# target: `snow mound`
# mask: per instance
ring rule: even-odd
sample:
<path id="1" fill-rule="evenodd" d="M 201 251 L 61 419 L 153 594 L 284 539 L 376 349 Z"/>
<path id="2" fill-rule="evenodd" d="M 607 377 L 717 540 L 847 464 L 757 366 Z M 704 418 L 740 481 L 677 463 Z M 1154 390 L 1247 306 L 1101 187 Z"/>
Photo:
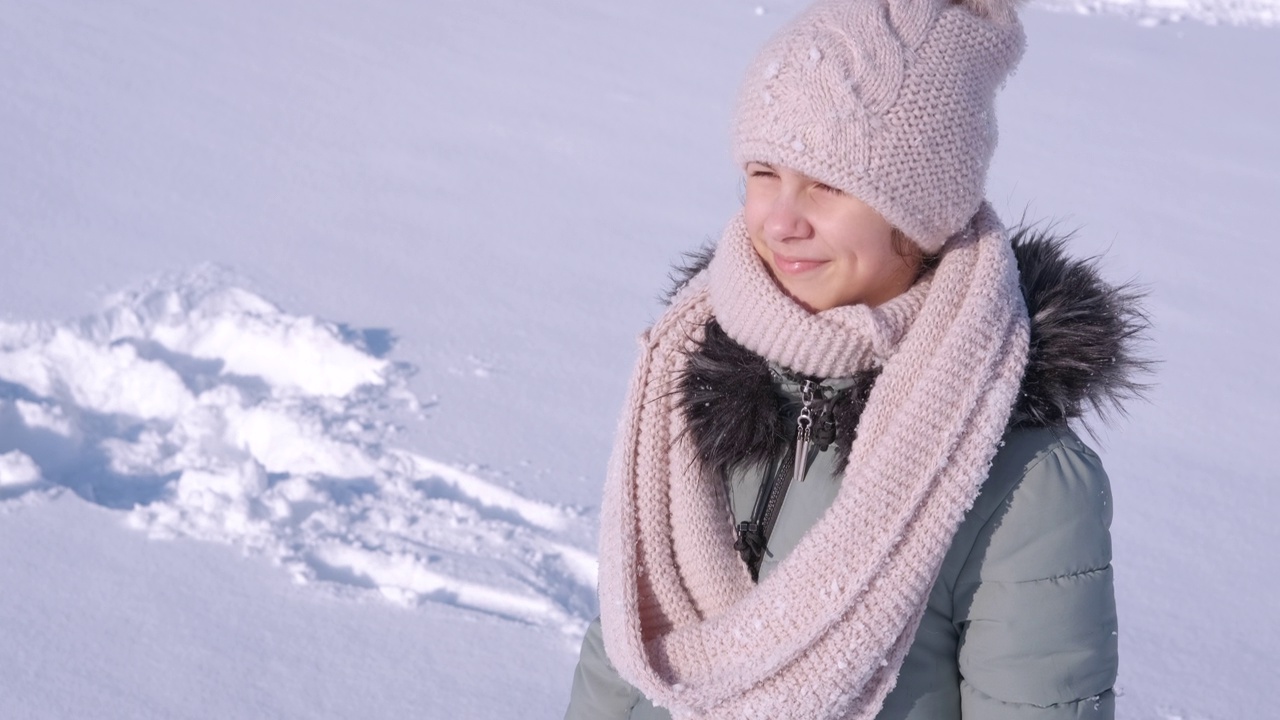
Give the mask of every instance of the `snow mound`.
<path id="1" fill-rule="evenodd" d="M 1084 14 L 1112 14 L 1132 19 L 1145 26 L 1154 26 L 1190 20 L 1211 25 L 1224 25 L 1270 27 L 1280 26 L 1280 0 L 1037 0 L 1036 6 L 1051 10 Z"/>
<path id="2" fill-rule="evenodd" d="M 349 593 L 369 591 L 408 607 L 434 600 L 528 623 L 580 632 L 594 611 L 595 559 L 561 537 L 577 516 L 575 510 L 534 501 L 475 475 L 391 445 L 397 427 L 389 418 L 421 407 L 404 382 L 412 369 L 379 356 L 390 348 L 385 331 L 353 331 L 335 323 L 290 314 L 235 283 L 224 271 L 207 268 L 163 279 L 109 297 L 98 314 L 66 323 L 0 323 L 0 499 L 12 498 L 49 483 L 70 488 L 84 498 L 125 513 L 129 524 L 157 538 L 189 537 L 232 544 L 288 567 L 294 578 Z"/>
<path id="3" fill-rule="evenodd" d="M 10 452 L 0 455 L 0 487 L 14 487 L 35 484 L 41 480 L 40 469 L 29 456 L 19 451 L 15 450 Z"/>

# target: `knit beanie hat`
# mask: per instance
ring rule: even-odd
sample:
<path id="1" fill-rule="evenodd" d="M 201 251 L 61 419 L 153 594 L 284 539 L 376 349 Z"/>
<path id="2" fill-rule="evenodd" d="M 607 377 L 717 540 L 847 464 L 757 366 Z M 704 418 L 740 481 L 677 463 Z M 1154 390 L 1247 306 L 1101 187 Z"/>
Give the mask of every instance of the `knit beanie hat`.
<path id="1" fill-rule="evenodd" d="M 935 253 L 976 214 L 985 195 L 985 175 L 997 141 L 994 96 L 1022 55 L 1025 37 L 1011 0 L 818 0 L 768 42 L 752 64 L 740 93 L 734 131 L 734 159 L 741 166 L 753 160 L 796 170 L 848 193 L 867 203 L 929 254 Z"/>

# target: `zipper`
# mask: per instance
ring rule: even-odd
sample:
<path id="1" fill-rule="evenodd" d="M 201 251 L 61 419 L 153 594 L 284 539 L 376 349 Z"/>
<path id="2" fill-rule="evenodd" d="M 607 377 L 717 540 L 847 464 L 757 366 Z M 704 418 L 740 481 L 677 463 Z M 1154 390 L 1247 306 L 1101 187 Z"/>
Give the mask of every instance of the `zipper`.
<path id="1" fill-rule="evenodd" d="M 796 443 L 794 453 L 794 482 L 803 482 L 807 471 L 807 460 L 812 441 L 812 434 L 813 424 L 812 409 L 816 384 L 811 380 L 806 379 L 802 387 L 802 407 L 797 418 Z"/>
<path id="2" fill-rule="evenodd" d="M 776 472 L 770 474 L 760 488 L 750 520 L 739 523 L 736 548 L 748 566 L 753 580 L 757 580 L 760 565 L 765 555 L 772 555 L 767 546 L 790 485 L 795 482 L 803 482 L 807 471 L 808 458 L 813 442 L 813 408 L 817 384 L 806 378 L 801 389 L 802 406 L 796 421 L 796 439 L 789 455 L 782 460 Z"/>

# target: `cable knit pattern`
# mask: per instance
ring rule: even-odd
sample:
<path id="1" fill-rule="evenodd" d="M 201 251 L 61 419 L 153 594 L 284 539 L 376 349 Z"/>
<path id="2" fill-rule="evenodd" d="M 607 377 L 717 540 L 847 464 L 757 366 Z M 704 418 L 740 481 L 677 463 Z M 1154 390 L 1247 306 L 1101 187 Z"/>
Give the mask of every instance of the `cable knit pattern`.
<path id="1" fill-rule="evenodd" d="M 940 565 L 958 525 L 976 497 L 1002 435 L 1027 361 L 1028 323 L 1010 245 L 995 214 L 984 204 L 966 227 L 946 244 L 937 270 L 905 295 L 877 309 L 850 307 L 809 315 L 778 291 L 752 250 L 740 218 L 729 224 L 710 268 L 690 282 L 645 335 L 610 464 L 602 511 L 599 576 L 603 629 L 609 656 L 622 676 L 677 718 L 871 718 L 879 711 L 909 648 Z M 863 414 L 840 491 L 831 508 L 769 577 L 756 586 L 733 548 L 735 535 L 722 484 L 701 469 L 678 407 L 677 379 L 706 322 L 714 316 L 737 343 L 802 373 L 843 376 L 877 365 L 884 366 Z"/>
<path id="2" fill-rule="evenodd" d="M 757 160 L 796 170 L 843 190 L 869 204 L 928 253 L 934 253 L 974 215 L 985 194 L 986 172 L 997 141 L 994 95 L 1020 59 L 1026 40 L 1011 2 L 971 0 L 959 4 L 946 0 L 819 0 L 770 41 L 753 62 L 740 92 L 734 130 L 734 158 L 741 165 Z"/>

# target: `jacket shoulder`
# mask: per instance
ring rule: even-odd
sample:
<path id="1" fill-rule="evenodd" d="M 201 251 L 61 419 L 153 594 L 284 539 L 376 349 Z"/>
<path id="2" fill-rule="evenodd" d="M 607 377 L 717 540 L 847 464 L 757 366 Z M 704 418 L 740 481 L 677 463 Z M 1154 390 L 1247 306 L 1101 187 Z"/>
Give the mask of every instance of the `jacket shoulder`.
<path id="1" fill-rule="evenodd" d="M 1019 582 L 1080 573 L 1109 565 L 1111 558 L 1109 532 L 1113 511 L 1109 478 L 1098 455 L 1069 428 L 1059 427 L 1013 428 L 1005 434 L 973 512 L 982 525 L 972 529 L 973 543 L 956 578 L 957 593 L 961 585 L 994 580 Z"/>
<path id="2" fill-rule="evenodd" d="M 1067 428 L 1035 428 L 1009 430 L 975 509 L 974 525 L 967 533 L 967 550 L 953 574 L 953 621 L 959 634 L 959 664 L 963 681 L 962 698 L 981 714 L 1020 716 L 1017 707 L 1054 708 L 1087 716 L 1106 715 L 1118 667 L 1116 623 L 1110 535 L 1112 504 L 1109 480 L 1098 455 Z"/>

